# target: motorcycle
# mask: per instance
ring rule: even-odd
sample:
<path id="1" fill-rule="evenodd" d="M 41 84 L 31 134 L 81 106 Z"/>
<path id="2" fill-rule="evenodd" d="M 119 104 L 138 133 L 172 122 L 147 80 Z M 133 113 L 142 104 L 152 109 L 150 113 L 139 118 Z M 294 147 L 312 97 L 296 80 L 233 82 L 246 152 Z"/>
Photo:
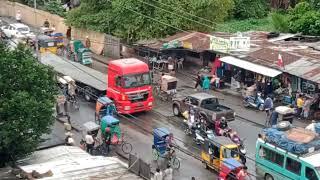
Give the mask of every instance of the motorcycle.
<path id="1" fill-rule="evenodd" d="M 261 96 L 261 93 L 257 93 L 257 95 L 255 96 L 246 96 L 243 101 L 244 106 L 247 107 L 251 107 L 259 109 L 261 111 L 265 110 L 264 109 L 264 100 Z"/>
<path id="2" fill-rule="evenodd" d="M 199 130 L 198 128 L 195 132 L 195 136 L 194 141 L 195 141 L 197 145 L 204 144 L 205 139 L 208 139 L 213 140 L 215 137 L 214 131 L 213 130 L 209 130 L 205 131 L 201 128 Z"/>

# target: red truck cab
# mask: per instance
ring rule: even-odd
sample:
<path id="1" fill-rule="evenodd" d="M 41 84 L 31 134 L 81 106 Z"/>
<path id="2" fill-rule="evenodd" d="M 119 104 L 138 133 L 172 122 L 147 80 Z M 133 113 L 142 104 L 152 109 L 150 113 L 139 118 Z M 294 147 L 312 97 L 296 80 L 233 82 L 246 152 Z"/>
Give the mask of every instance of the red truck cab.
<path id="1" fill-rule="evenodd" d="M 152 110 L 153 104 L 154 99 L 152 93 L 152 80 L 148 65 L 142 61 L 134 58 L 130 58 L 124 59 L 110 61 L 108 65 L 108 79 L 107 96 L 115 102 L 118 112 L 122 114 L 131 114 L 136 112 L 147 111 Z"/>

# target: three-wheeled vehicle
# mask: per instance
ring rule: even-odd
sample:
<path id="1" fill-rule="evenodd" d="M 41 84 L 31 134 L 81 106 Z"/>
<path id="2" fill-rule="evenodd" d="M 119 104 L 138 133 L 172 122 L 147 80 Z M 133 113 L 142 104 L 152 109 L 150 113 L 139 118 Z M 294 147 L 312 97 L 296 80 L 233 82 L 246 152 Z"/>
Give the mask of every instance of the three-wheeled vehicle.
<path id="1" fill-rule="evenodd" d="M 84 65 L 91 65 L 92 63 L 91 53 L 90 49 L 86 48 L 80 40 L 74 40 L 70 42 L 69 51 L 71 60 L 78 62 Z"/>
<path id="2" fill-rule="evenodd" d="M 47 36 L 51 35 L 54 31 L 53 29 L 45 27 L 41 27 L 40 29 L 40 33 L 44 35 L 48 35 Z"/>
<path id="3" fill-rule="evenodd" d="M 49 35 L 49 36 L 53 37 L 56 41 L 57 42 L 57 46 L 59 47 L 63 47 L 64 45 L 64 40 L 63 42 L 64 36 L 63 38 L 63 33 L 54 32 Z"/>
<path id="4" fill-rule="evenodd" d="M 110 145 L 116 145 L 116 146 L 120 145 L 123 153 L 128 154 L 132 151 L 132 145 L 124 140 L 124 136 L 122 132 L 121 134 L 120 121 L 114 117 L 110 115 L 105 115 L 107 116 L 102 117 L 100 127 L 101 132 L 102 136 L 102 139 L 106 140 L 110 139 L 111 140 L 107 143 L 110 143 Z M 109 129 L 109 133 L 108 134 L 106 133 L 106 129 Z"/>
<path id="5" fill-rule="evenodd" d="M 96 105 L 95 116 L 95 122 L 98 124 L 100 124 L 101 118 L 107 115 L 109 115 L 113 116 L 117 113 L 116 108 L 114 102 L 110 99 L 108 97 L 104 96 L 97 99 Z"/>
<path id="6" fill-rule="evenodd" d="M 40 53 L 50 52 L 54 54 L 57 54 L 57 43 L 55 39 L 46 35 L 40 35 L 36 38 L 38 38 L 38 46 Z"/>
<path id="7" fill-rule="evenodd" d="M 165 158 L 171 166 L 171 167 L 175 169 L 179 169 L 180 167 L 180 162 L 176 155 L 174 148 L 171 144 L 173 137 L 172 135 L 167 128 L 161 127 L 163 128 L 157 128 L 153 130 L 154 141 L 152 147 L 152 152 L 153 158 L 154 160 L 158 160 L 161 156 L 161 158 Z"/>
<path id="8" fill-rule="evenodd" d="M 166 101 L 171 101 L 174 97 L 175 99 L 177 84 L 177 78 L 169 75 L 165 75 L 161 76 L 160 82 L 162 83 L 156 86 L 155 87 L 154 92 L 155 92 L 154 94 L 158 96 L 161 100 Z"/>
<path id="9" fill-rule="evenodd" d="M 227 158 L 229 159 L 224 159 L 222 164 L 221 167 L 219 175 L 219 180 L 237 180 L 236 174 L 243 168 L 243 165 L 238 161 L 232 158 Z"/>
<path id="10" fill-rule="evenodd" d="M 206 168 L 210 168 L 215 170 L 219 172 L 220 169 L 222 164 L 223 160 L 228 158 L 232 158 L 238 161 L 240 160 L 239 151 L 239 146 L 230 140 L 230 138 L 222 136 L 219 136 L 213 139 L 208 139 L 206 138 L 203 145 L 202 144 L 201 156 L 202 162 L 206 164 Z"/>

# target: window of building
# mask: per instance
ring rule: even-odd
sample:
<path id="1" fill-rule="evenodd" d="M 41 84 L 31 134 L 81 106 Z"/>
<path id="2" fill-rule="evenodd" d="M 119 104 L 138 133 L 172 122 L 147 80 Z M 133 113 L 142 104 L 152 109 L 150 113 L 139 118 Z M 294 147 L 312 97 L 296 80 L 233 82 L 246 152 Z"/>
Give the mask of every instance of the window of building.
<path id="1" fill-rule="evenodd" d="M 287 158 L 286 161 L 286 169 L 289 170 L 289 171 L 294 173 L 300 176 L 301 170 L 301 163 L 297 161 L 290 158 Z"/>

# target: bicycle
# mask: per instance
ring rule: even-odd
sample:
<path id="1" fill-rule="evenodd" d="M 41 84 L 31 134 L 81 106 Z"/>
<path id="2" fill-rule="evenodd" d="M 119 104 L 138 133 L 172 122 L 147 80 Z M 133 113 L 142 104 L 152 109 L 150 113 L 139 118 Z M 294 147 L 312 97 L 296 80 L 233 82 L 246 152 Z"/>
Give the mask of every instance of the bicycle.
<path id="1" fill-rule="evenodd" d="M 160 157 L 165 159 L 167 160 L 169 165 L 173 168 L 175 169 L 179 169 L 180 167 L 180 160 L 176 157 L 176 153 L 174 149 L 172 153 L 170 152 L 172 147 L 168 150 L 165 151 L 168 151 L 164 154 L 161 154 L 159 150 L 158 149 L 154 147 L 152 150 L 152 152 L 153 158 L 156 162 Z"/>

